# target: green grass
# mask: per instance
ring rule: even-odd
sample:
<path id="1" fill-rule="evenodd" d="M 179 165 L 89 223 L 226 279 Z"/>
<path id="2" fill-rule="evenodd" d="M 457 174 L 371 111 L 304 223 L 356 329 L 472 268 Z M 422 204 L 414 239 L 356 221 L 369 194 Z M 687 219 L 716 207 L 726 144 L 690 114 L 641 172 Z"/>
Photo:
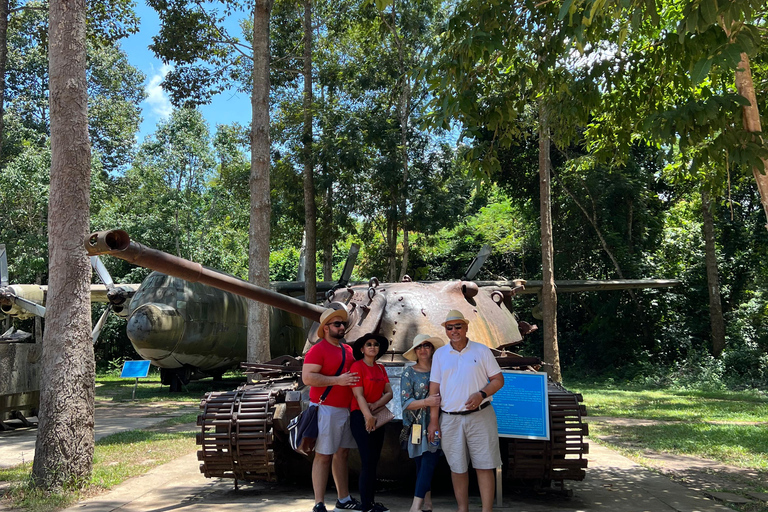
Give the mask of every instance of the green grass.
<path id="1" fill-rule="evenodd" d="M 132 477 L 145 473 L 155 467 L 187 454 L 195 450 L 195 431 L 170 433 L 142 430 L 132 430 L 105 437 L 96 442 L 92 475 L 88 483 L 78 488 L 70 488 L 54 493 L 48 493 L 31 484 L 31 462 L 8 469 L 0 469 L 0 482 L 10 482 L 10 487 L 3 495 L 4 500 L 13 508 L 20 508 L 27 512 L 49 512 L 72 505 L 78 501 L 113 487 Z M 189 422 L 191 415 L 185 415 L 178 418 L 173 418 L 155 426 L 152 430 L 162 427 Z"/>
<path id="2" fill-rule="evenodd" d="M 618 436 L 619 440 L 607 443 L 618 445 L 638 457 L 642 457 L 643 451 L 650 451 L 706 458 L 734 466 L 768 472 L 768 437 L 765 432 L 765 426 L 740 425 L 720 425 L 704 423 L 680 423 L 634 426 L 599 425 L 590 423 L 590 432 L 593 437 Z"/>
<path id="3" fill-rule="evenodd" d="M 134 476 L 142 474 L 157 466 L 194 451 L 196 431 L 180 432 L 163 432 L 168 428 L 195 422 L 198 412 L 189 412 L 190 405 L 198 403 L 206 392 L 214 390 L 230 390 L 236 388 L 245 381 L 241 373 L 226 373 L 224 380 L 214 382 L 210 379 L 190 383 L 182 393 L 169 393 L 169 387 L 160 385 L 159 374 L 155 373 L 144 379 L 140 379 L 135 402 L 139 404 L 166 401 L 178 402 L 163 405 L 158 411 L 158 415 L 178 414 L 144 430 L 133 430 L 105 437 L 96 442 L 92 475 L 87 483 L 78 487 L 67 488 L 59 492 L 49 493 L 35 487 L 31 482 L 32 462 L 6 469 L 0 469 L 0 487 L 4 483 L 11 484 L 4 492 L 0 491 L 3 504 L 29 512 L 49 512 L 70 506 L 78 501 L 107 490 Z M 131 401 L 135 379 L 122 379 L 113 374 L 101 374 L 96 377 L 96 406 L 105 401 Z"/>
<path id="4" fill-rule="evenodd" d="M 101 489 L 108 489 L 130 478 L 144 473 L 156 466 L 163 464 L 195 450 L 195 432 L 169 433 L 135 430 L 117 434 L 100 439 L 97 443 L 94 455 L 94 469 L 91 481 L 91 485 Z"/>
<path id="5" fill-rule="evenodd" d="M 665 453 L 710 459 L 725 464 L 758 471 L 758 480 L 749 481 L 751 490 L 768 493 L 768 393 L 753 390 L 740 392 L 728 391 L 705 391 L 670 389 L 645 390 L 634 387 L 576 382 L 566 384 L 566 388 L 583 395 L 588 414 L 586 419 L 589 424 L 591 441 L 606 444 L 642 464 L 648 460 L 643 458 L 646 452 Z M 590 417 L 599 416 L 652 421 L 614 423 L 590 422 Z M 755 504 L 733 507 L 744 512 L 768 512 L 768 504 Z M 719 490 L 739 493 L 739 488 Z"/>
<path id="6" fill-rule="evenodd" d="M 210 378 L 190 382 L 180 393 L 170 393 L 169 386 L 161 385 L 159 372 L 150 372 L 149 377 L 140 379 L 135 393 L 135 401 L 141 403 L 148 403 L 160 401 L 199 402 L 206 392 L 213 391 L 223 391 L 235 389 L 246 381 L 244 375 L 240 372 L 227 372 L 222 380 L 214 381 Z M 96 383 L 95 395 L 97 400 L 120 401 L 131 401 L 136 380 L 120 378 L 118 374 L 110 373 L 108 374 L 98 374 L 95 379 Z"/>
<path id="7" fill-rule="evenodd" d="M 571 390 L 583 394 L 590 416 L 602 416 L 664 420 L 717 422 L 722 421 L 731 423 L 746 422 L 768 422 L 768 394 L 755 391 L 733 392 L 714 392 L 671 390 L 647 390 L 611 387 L 602 385 L 576 383 L 566 386 Z"/>

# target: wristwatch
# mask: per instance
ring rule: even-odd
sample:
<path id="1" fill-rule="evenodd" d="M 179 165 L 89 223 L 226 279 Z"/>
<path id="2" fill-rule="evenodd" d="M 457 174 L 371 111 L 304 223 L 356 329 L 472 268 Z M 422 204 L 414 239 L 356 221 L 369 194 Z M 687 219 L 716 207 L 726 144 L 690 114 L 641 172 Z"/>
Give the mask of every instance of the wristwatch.
<path id="1" fill-rule="evenodd" d="M 487 393 L 482 390 L 481 390 L 478 392 L 482 395 L 483 399 L 487 398 L 488 397 Z"/>

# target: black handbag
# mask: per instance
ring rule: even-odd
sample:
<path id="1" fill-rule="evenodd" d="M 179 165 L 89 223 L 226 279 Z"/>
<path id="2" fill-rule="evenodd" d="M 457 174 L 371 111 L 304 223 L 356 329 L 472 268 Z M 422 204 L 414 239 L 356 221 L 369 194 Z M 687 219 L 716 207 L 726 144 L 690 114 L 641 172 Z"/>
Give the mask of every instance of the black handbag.
<path id="1" fill-rule="evenodd" d="M 289 441 L 292 449 L 303 455 L 307 455 L 314 449 L 318 435 L 318 407 L 310 404 L 310 407 L 291 420 L 288 426 Z M 344 367 L 346 352 L 342 345 L 342 362 L 335 375 L 340 375 Z M 333 386 L 328 386 L 322 395 L 319 402 L 321 404 L 327 397 Z"/>
<path id="2" fill-rule="evenodd" d="M 410 438 L 411 432 L 411 425 L 403 425 L 403 426 L 399 435 L 399 442 L 402 450 L 407 450 L 408 442 Z"/>

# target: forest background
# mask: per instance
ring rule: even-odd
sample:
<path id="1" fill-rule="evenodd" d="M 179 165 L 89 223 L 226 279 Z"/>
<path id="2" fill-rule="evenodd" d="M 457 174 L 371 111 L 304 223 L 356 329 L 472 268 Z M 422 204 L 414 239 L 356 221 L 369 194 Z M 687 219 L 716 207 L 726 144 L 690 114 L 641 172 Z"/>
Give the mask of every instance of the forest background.
<path id="1" fill-rule="evenodd" d="M 363 247 L 352 280 L 399 280 L 405 273 L 417 280 L 458 279 L 480 247 L 488 243 L 493 251 L 477 280 L 542 279 L 539 177 L 542 138 L 549 140 L 555 279 L 676 278 L 683 283 L 675 289 L 564 294 L 558 297 L 557 321 L 561 363 L 564 375 L 704 387 L 768 388 L 768 317 L 765 296 L 766 219 L 752 172 L 767 155 L 762 141 L 744 133 L 741 100 L 733 80 L 743 52 L 750 57 L 758 107 L 764 113 L 768 74 L 765 4 L 746 1 L 657 2 L 653 17 L 640 7 L 623 10 L 609 2 L 524 2 L 293 2 L 277 0 L 271 8 L 271 280 L 295 280 L 306 213 L 302 172 L 309 161 L 314 179 L 318 280 L 334 280 L 352 242 Z M 145 76 L 129 64 L 119 42 L 139 24 L 130 2 L 89 2 L 89 120 L 93 151 L 91 205 L 92 229 L 122 228 L 143 244 L 248 278 L 250 128 L 236 124 L 208 127 L 197 107 L 228 86 L 251 92 L 251 16 L 238 4 L 151 0 L 162 19 L 152 50 L 173 67 L 163 84 L 177 107 L 147 140 L 136 142 Z M 50 162 L 46 10 L 36 2 L 10 2 L 3 13 L 8 22 L 0 48 L 5 49 L 0 174 L 0 242 L 6 243 L 12 283 L 48 283 L 47 197 Z M 121 319 L 111 317 L 95 349 L 99 364 L 134 356 Z M 149 272 L 109 258 L 106 263 L 117 282 L 140 282 Z M 515 299 L 519 317 L 531 322 L 538 302 L 534 296 Z M 542 355 L 541 331 L 527 339 L 523 354 Z M 724 334 L 713 342 L 711 315 L 721 315 Z M 710 308 L 713 265 L 721 313 Z M 229 33 L 223 21 L 241 15 L 241 33 Z M 313 34 L 310 54 L 304 53 L 307 32 Z"/>

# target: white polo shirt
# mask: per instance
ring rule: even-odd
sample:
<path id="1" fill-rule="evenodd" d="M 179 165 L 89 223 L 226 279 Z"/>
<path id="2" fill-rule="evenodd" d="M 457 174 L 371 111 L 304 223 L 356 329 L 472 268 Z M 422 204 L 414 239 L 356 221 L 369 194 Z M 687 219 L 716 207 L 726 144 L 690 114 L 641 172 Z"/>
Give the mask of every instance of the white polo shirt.
<path id="1" fill-rule="evenodd" d="M 487 385 L 490 378 L 502 372 L 490 349 L 484 345 L 470 340 L 465 348 L 460 352 L 456 351 L 449 343 L 437 349 L 434 353 L 429 381 L 440 384 L 441 405 L 440 409 L 447 412 L 458 412 L 466 410 L 465 404 L 471 394 L 479 391 Z M 483 402 L 492 401 L 491 397 L 487 397 Z"/>

